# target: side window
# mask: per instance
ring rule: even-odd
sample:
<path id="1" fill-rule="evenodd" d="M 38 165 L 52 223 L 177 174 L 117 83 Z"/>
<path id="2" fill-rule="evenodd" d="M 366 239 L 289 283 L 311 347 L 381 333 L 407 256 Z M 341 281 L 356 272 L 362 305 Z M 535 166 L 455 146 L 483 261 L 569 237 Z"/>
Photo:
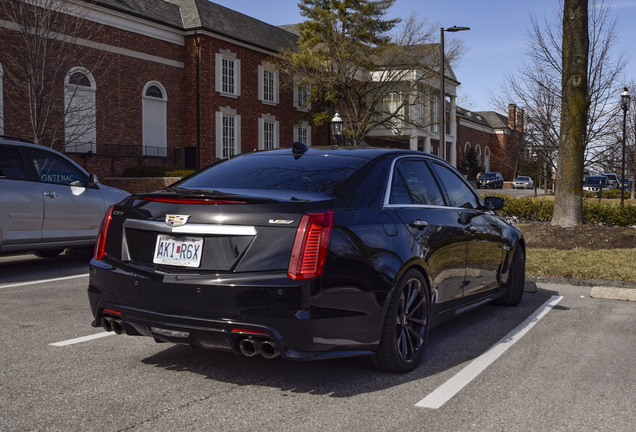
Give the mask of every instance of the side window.
<path id="1" fill-rule="evenodd" d="M 477 197 L 466 184 L 461 177 L 447 167 L 437 163 L 433 163 L 433 169 L 438 176 L 440 181 L 447 193 L 450 201 L 449 205 L 455 207 L 468 208 L 479 209 L 479 201 Z"/>
<path id="2" fill-rule="evenodd" d="M 36 149 L 31 151 L 32 161 L 41 182 L 73 186 L 84 186 L 84 176 L 81 171 L 66 160 L 55 154 L 45 151 Z"/>
<path id="3" fill-rule="evenodd" d="M 25 180 L 28 178 L 26 165 L 25 165 L 18 147 L 10 146 L 0 146 L 0 153 L 2 156 L 0 159 L 0 179 L 21 180 Z"/>
<path id="4" fill-rule="evenodd" d="M 389 202 L 391 204 L 441 205 L 444 205 L 441 193 L 425 161 L 408 160 L 398 163 L 395 169 Z"/>

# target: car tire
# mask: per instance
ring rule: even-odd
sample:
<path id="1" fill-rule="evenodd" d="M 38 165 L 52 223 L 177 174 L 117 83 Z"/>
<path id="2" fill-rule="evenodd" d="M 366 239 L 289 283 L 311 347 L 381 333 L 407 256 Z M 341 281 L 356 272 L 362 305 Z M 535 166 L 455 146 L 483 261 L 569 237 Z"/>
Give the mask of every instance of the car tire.
<path id="1" fill-rule="evenodd" d="M 496 305 L 507 306 L 514 306 L 519 304 L 523 296 L 525 284 L 525 255 L 521 247 L 522 246 L 517 246 L 514 251 L 511 265 L 510 267 L 508 280 L 506 284 L 505 294 L 494 302 Z"/>
<path id="2" fill-rule="evenodd" d="M 428 286 L 423 276 L 418 270 L 411 269 L 399 280 L 391 297 L 381 336 L 380 345 L 374 357 L 361 357 L 362 362 L 367 366 L 386 371 L 401 373 L 412 371 L 419 365 L 427 342 L 429 330 L 430 298 Z"/>
<path id="3" fill-rule="evenodd" d="M 34 254 L 39 257 L 44 258 L 51 258 L 56 257 L 61 254 L 64 250 L 65 249 L 52 249 L 50 250 L 45 250 L 35 251 Z"/>

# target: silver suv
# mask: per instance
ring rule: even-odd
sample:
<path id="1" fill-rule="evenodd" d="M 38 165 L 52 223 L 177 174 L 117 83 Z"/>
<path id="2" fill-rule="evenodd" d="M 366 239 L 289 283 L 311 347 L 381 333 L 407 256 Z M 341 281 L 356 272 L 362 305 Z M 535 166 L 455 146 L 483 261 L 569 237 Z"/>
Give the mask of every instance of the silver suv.
<path id="1" fill-rule="evenodd" d="M 122 190 L 99 184 L 95 176 L 88 173 L 76 163 L 61 153 L 39 145 L 7 139 L 0 137 L 0 254 L 23 252 L 33 252 L 40 256 L 47 257 L 56 256 L 67 248 L 93 247 L 99 226 L 107 208 L 112 204 L 119 202 L 130 194 Z"/>

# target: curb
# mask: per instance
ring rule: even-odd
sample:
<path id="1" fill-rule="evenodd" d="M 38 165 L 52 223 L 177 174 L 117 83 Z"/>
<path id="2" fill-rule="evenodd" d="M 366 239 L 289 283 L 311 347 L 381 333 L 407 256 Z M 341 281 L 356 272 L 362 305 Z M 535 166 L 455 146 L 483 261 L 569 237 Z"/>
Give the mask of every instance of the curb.
<path id="1" fill-rule="evenodd" d="M 605 287 L 597 286 L 592 288 L 590 295 L 590 297 L 600 299 L 618 300 L 629 301 L 636 301 L 636 289 L 627 288 Z"/>

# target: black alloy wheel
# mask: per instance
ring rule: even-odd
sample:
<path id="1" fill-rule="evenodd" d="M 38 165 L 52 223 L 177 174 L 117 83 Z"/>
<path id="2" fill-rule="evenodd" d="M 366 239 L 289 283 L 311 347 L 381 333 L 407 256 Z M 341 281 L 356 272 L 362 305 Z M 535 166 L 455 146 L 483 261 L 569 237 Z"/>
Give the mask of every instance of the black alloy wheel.
<path id="1" fill-rule="evenodd" d="M 419 271 L 411 269 L 407 272 L 397 284 L 389 306 L 383 330 L 379 349 L 374 357 L 367 357 L 363 358 L 365 365 L 392 372 L 409 372 L 417 367 L 422 357 L 428 336 L 430 305 L 428 288 L 423 276 Z"/>
<path id="2" fill-rule="evenodd" d="M 514 251 L 512 261 L 510 267 L 508 280 L 506 283 L 506 291 L 504 295 L 495 300 L 494 304 L 504 306 L 514 306 L 520 303 L 523 296 L 525 285 L 525 254 L 520 245 L 517 245 Z"/>

